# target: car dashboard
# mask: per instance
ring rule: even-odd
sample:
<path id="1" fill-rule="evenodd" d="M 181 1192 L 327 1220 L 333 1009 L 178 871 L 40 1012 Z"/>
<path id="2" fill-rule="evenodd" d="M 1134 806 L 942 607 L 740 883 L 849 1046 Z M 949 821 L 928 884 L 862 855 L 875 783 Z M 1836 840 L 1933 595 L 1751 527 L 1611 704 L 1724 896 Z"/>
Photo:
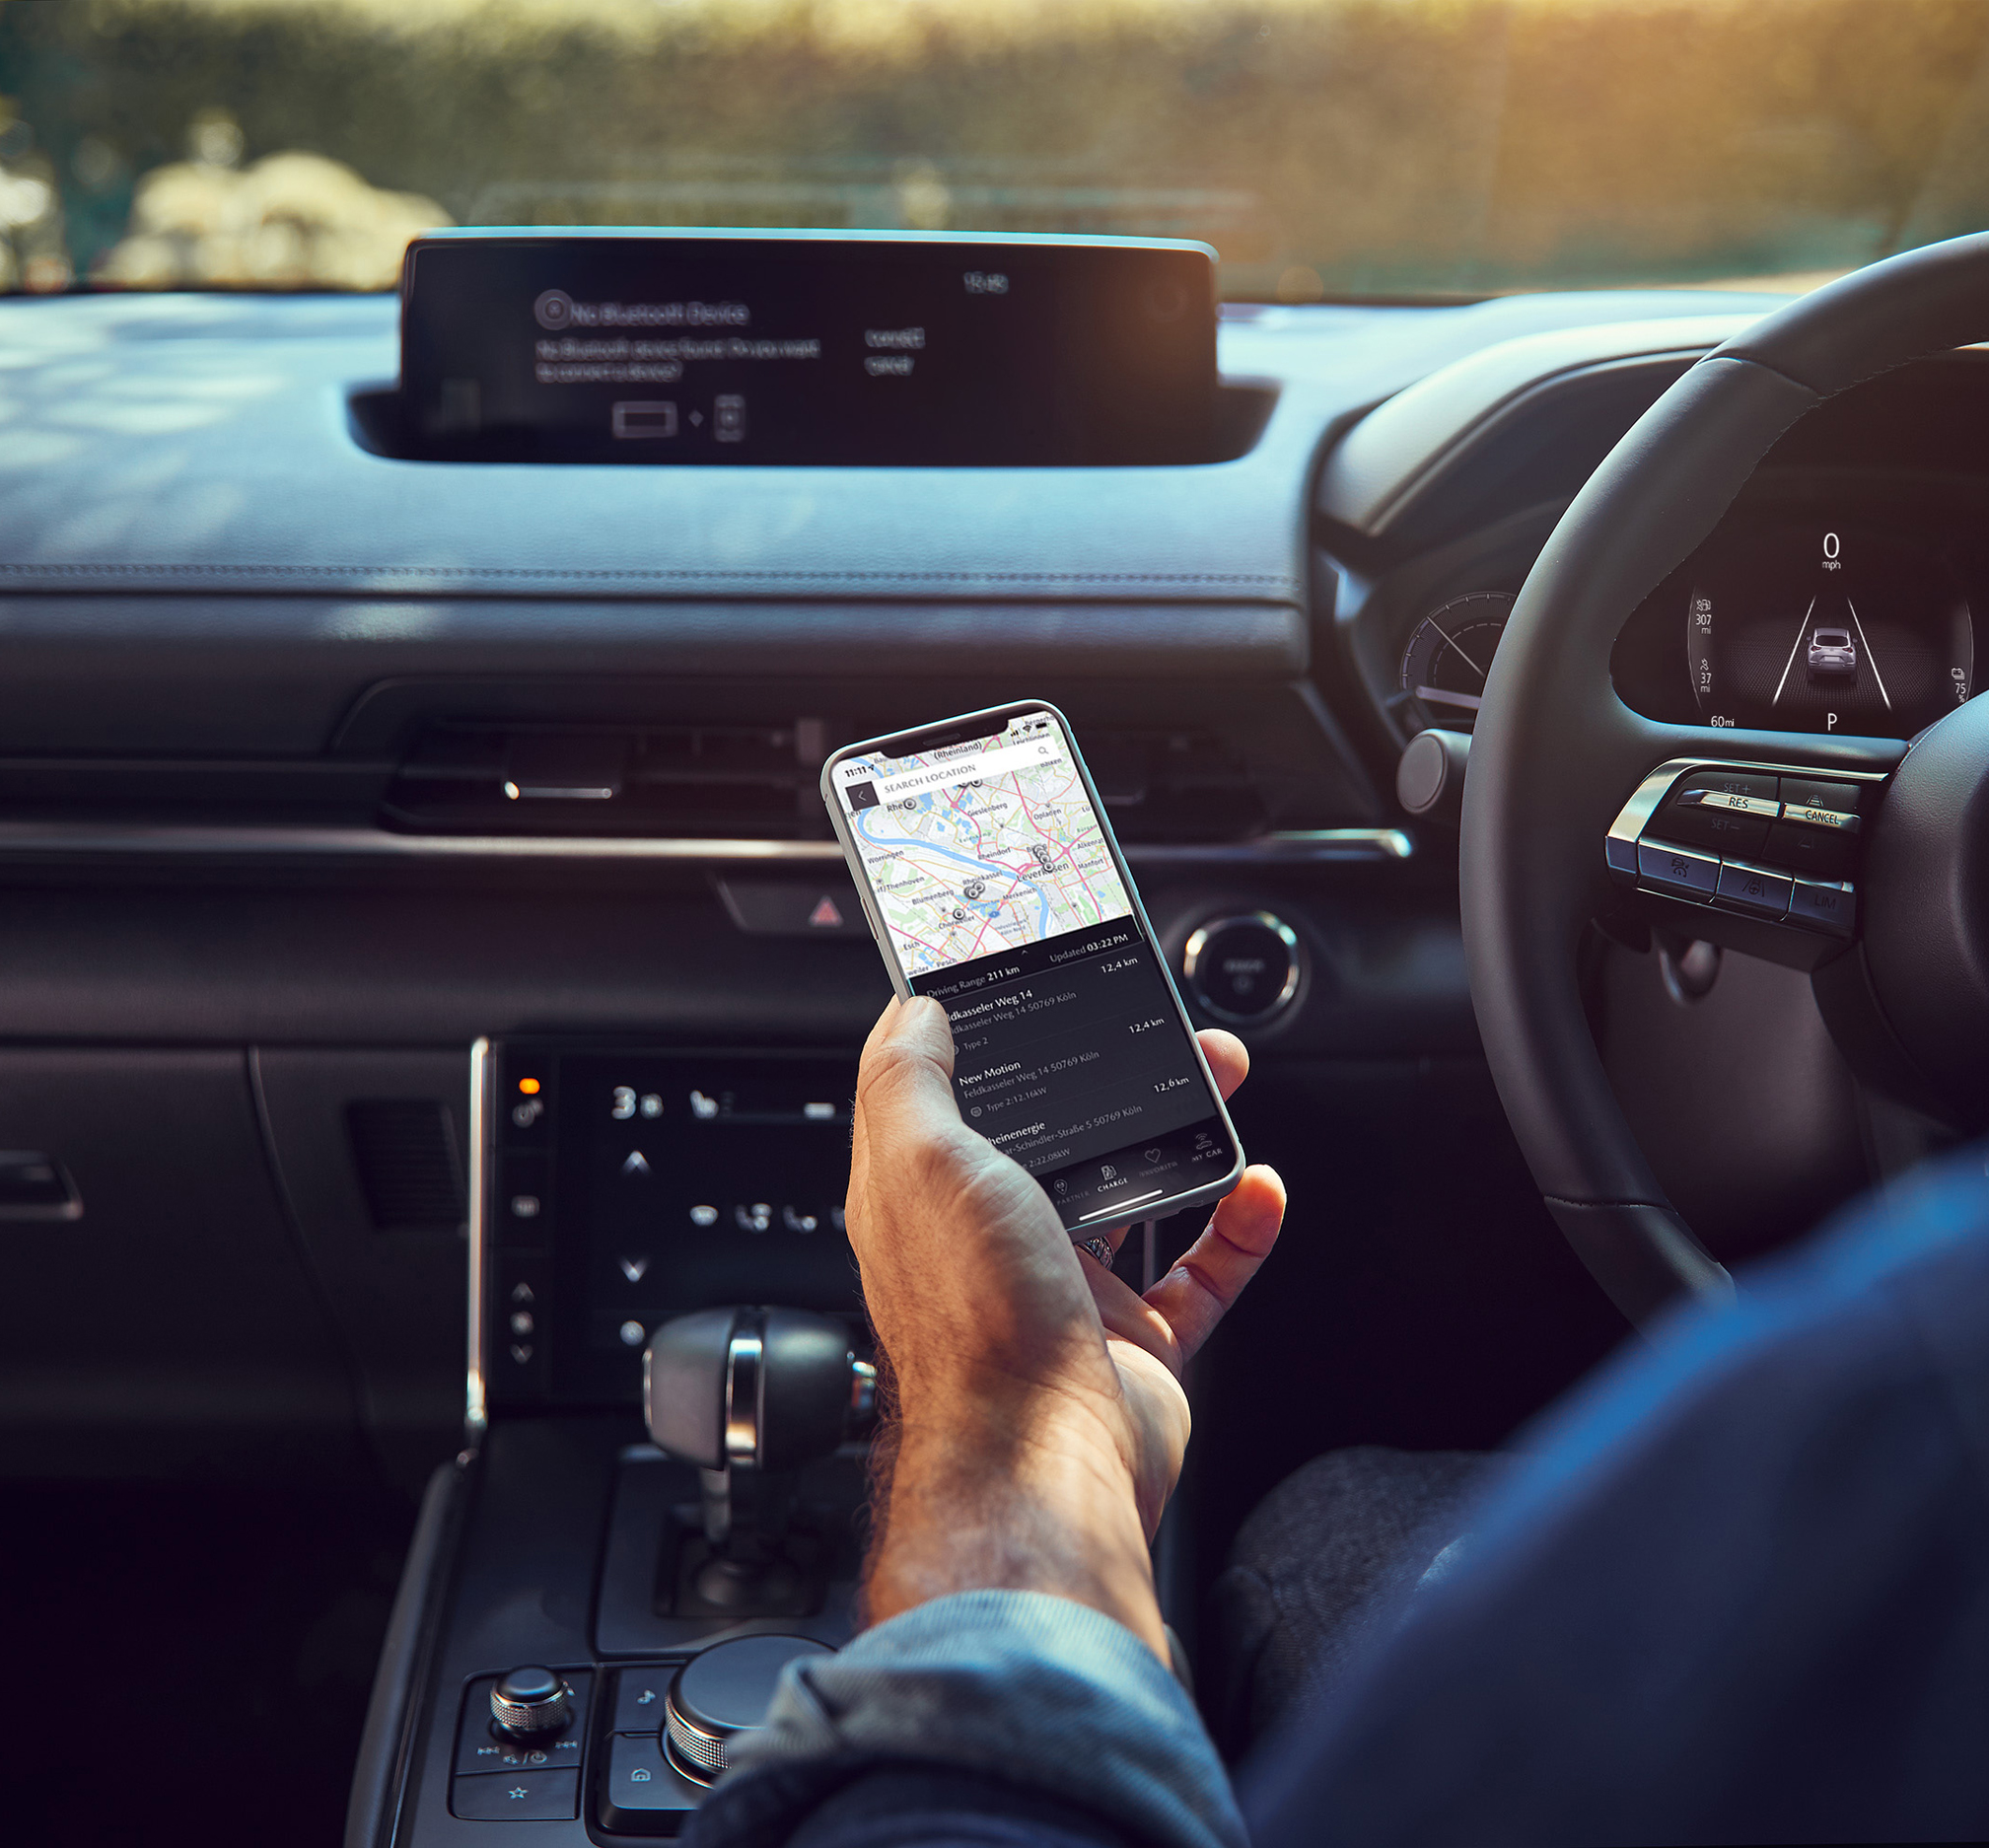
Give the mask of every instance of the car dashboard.
<path id="1" fill-rule="evenodd" d="M 391 299 L 105 296 L 0 304 L 0 980 L 3 1139 L 44 1163 L 0 1169 L 0 1215 L 17 1251 L 0 1380 L 10 1476 L 219 1477 L 267 1489 L 361 1476 L 426 1495 L 372 1692 L 349 1711 L 356 1842 L 552 1841 L 674 1832 L 697 1793 L 668 1771 L 641 1690 L 734 1624 L 662 1586 L 656 1539 L 695 1485 L 643 1440 L 637 1359 L 661 1320 L 723 1304 L 787 1304 L 862 1323 L 838 1193 L 857 1047 L 890 992 L 815 788 L 822 758 L 848 741 L 1019 697 L 1067 712 L 1196 1020 L 1240 1032 L 1256 1067 L 1236 1110 L 1245 1148 L 1283 1170 L 1294 1203 L 1278 1284 L 1227 1325 L 1197 1377 L 1198 1452 L 1158 1564 L 1168 1614 L 1185 1636 L 1242 1514 L 1290 1467 L 1338 1442 L 1488 1448 L 1617 1341 L 1623 1329 L 1560 1246 L 1504 1125 L 1479 1053 L 1458 933 L 1456 833 L 1395 802 L 1395 759 L 1426 727 L 1468 732 L 1501 632 L 1532 563 L 1587 475 L 1669 383 L 1776 299 L 1635 290 L 1508 298 L 1464 307 L 1231 307 L 1219 327 L 1225 460 L 1141 466 L 651 468 L 401 459 L 390 443 L 396 311 Z M 1976 690 L 1976 612 L 1989 610 L 1980 354 L 1963 353 L 1866 385 L 1792 429 L 1708 543 L 1655 589 L 1616 645 L 1618 696 L 1669 722 L 1907 739 Z M 1808 991 L 1741 974 L 1737 1057 L 1713 1080 L 1657 976 L 1619 948 L 1598 951 L 1597 1028 L 1668 1181 L 1739 1249 L 1784 1236 L 1864 1181 L 1847 1084 L 1819 1067 L 1764 1149 L 1724 1157 L 1711 1123 L 1810 1023 Z M 570 1766 L 482 1765 L 479 1700 L 521 1661 L 567 1673 L 584 1705 Z M 1275 946 L 1274 980 L 1238 988 L 1211 946 L 1238 929 Z M 1166 1263 L 1195 1228 L 1162 1223 L 1128 1244 L 1129 1276 Z M 831 1644 L 849 1627 L 847 1559 L 804 1627 Z"/>

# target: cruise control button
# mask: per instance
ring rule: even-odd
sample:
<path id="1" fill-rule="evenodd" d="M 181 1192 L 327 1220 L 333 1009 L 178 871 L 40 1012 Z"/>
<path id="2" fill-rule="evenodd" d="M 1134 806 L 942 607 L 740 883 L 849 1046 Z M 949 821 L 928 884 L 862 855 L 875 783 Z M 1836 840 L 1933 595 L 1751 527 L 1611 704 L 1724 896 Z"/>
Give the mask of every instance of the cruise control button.
<path id="1" fill-rule="evenodd" d="M 578 1812 L 578 1768 L 458 1777 L 452 1783 L 450 1802 L 452 1814 L 462 1819 L 488 1820 L 509 1819 L 532 1820 L 574 1819 Z"/>
<path id="2" fill-rule="evenodd" d="M 1786 804 L 1783 815 L 1788 821 L 1810 827 L 1825 829 L 1849 835 L 1859 833 L 1861 826 L 1861 817 L 1856 814 L 1820 808 Z"/>
<path id="3" fill-rule="evenodd" d="M 1777 778 L 1772 775 L 1727 769 L 1719 766 L 1700 766 L 1685 773 L 1676 783 L 1672 799 L 1675 804 L 1690 800 L 1702 807 L 1706 797 L 1728 797 L 1774 805 L 1780 801 Z"/>
<path id="4" fill-rule="evenodd" d="M 1856 836 L 1784 822 L 1771 827 L 1759 856 L 1771 864 L 1811 878 L 1828 881 L 1840 880 L 1850 871 L 1857 844 Z"/>
<path id="5" fill-rule="evenodd" d="M 1854 888 L 1848 884 L 1816 882 L 1798 880 L 1794 887 L 1788 917 L 1847 936 L 1853 931 L 1856 915 L 1856 897 Z"/>
<path id="6" fill-rule="evenodd" d="M 1853 815 L 1860 813 L 1865 788 L 1856 784 L 1796 777 L 1782 777 L 1780 781 L 1780 800 L 1790 808 L 1811 808 Z"/>
<path id="7" fill-rule="evenodd" d="M 1666 843 L 1646 840 L 1638 843 L 1638 863 L 1640 879 L 1647 885 L 1700 898 L 1711 898 L 1717 888 L 1722 864 L 1718 859 Z"/>
<path id="8" fill-rule="evenodd" d="M 1656 823 L 1666 836 L 1721 854 L 1744 856 L 1760 852 L 1773 822 L 1761 816 L 1720 808 L 1701 807 L 1694 802 L 1693 806 L 1675 807 L 1664 811 Z"/>
<path id="9" fill-rule="evenodd" d="M 1688 790 L 1680 795 L 1677 802 L 1682 808 L 1692 806 L 1771 818 L 1780 813 L 1780 804 L 1774 799 L 1713 791 Z"/>
<path id="10" fill-rule="evenodd" d="M 1740 908 L 1779 918 L 1785 916 L 1789 908 L 1793 881 L 1790 877 L 1766 869 L 1729 863 L 1722 867 L 1718 884 L 1718 893 L 1721 899 Z"/>

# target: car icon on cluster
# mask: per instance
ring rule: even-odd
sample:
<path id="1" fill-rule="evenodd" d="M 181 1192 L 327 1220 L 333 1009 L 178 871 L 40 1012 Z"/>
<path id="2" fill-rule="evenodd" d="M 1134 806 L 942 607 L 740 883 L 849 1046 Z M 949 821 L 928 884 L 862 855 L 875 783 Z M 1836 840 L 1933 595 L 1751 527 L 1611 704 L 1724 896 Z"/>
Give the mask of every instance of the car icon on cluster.
<path id="1" fill-rule="evenodd" d="M 1857 669 L 1857 655 L 1851 632 L 1845 628 L 1818 626 L 1812 632 L 1808 651 L 1808 668 L 1811 675 L 1836 677 L 1855 675 Z"/>

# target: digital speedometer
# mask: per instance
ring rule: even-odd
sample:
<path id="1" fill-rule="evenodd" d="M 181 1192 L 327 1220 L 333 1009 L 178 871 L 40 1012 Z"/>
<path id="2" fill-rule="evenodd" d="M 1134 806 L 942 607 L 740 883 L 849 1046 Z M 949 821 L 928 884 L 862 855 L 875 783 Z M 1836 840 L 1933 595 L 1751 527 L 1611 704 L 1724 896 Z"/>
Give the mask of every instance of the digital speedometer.
<path id="1" fill-rule="evenodd" d="M 1691 583 L 1684 611 L 1686 668 L 1700 722 L 1713 726 L 1909 737 L 1971 696 L 1973 689 L 1973 621 L 1966 594 L 1939 557 L 1872 531 L 1817 523 L 1752 533 L 1704 555 Z"/>

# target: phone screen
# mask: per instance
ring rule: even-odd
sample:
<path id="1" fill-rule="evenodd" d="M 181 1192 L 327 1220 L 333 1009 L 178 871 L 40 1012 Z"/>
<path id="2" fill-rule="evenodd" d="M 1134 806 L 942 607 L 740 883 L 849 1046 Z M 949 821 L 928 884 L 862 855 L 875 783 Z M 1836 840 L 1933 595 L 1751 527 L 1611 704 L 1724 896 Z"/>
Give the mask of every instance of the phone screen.
<path id="1" fill-rule="evenodd" d="M 1058 714 L 1025 707 L 888 742 L 832 762 L 828 782 L 892 956 L 911 993 L 940 1000 L 952 1022 L 956 1047 L 955 1092 L 965 1121 L 1039 1178 L 1068 1228 L 1149 1217 L 1160 1203 L 1224 1181 L 1241 1156 Z"/>

